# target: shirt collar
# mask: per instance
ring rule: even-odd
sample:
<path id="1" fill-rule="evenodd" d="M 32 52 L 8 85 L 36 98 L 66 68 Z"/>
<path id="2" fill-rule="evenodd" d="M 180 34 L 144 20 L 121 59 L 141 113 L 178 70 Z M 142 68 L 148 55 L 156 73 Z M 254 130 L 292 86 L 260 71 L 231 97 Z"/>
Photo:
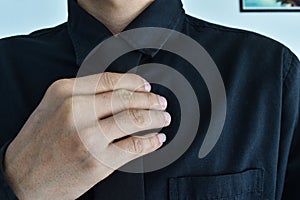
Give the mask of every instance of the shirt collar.
<path id="1" fill-rule="evenodd" d="M 68 19 L 68 31 L 72 41 L 75 50 L 77 66 L 81 64 L 90 51 L 100 43 L 106 39 L 112 36 L 112 33 L 100 22 L 88 13 L 77 4 L 76 0 L 68 0 L 68 10 L 69 14 Z M 158 27 L 181 31 L 183 23 L 183 18 L 185 13 L 180 0 L 155 0 L 149 7 L 132 22 L 127 26 L 125 30 L 144 27 Z M 138 51 L 149 56 L 154 57 L 159 50 L 155 49 L 142 49 Z M 133 48 L 139 42 L 128 39 L 124 38 Z M 167 41 L 169 36 L 165 35 L 163 41 Z M 144 36 L 146 39 L 147 35 Z M 162 39 L 160 37 L 160 42 Z"/>

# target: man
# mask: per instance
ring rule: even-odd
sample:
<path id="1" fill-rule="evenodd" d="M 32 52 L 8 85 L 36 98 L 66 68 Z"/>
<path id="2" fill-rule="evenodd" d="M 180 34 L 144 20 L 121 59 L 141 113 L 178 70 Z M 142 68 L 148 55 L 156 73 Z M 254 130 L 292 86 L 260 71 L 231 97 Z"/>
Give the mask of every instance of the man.
<path id="1" fill-rule="evenodd" d="M 224 27 L 208 23 L 185 15 L 180 0 L 135 0 L 130 2 L 119 0 L 69 0 L 69 15 L 68 22 L 54 28 L 38 31 L 26 36 L 20 36 L 4 39 L 0 41 L 1 93 L 1 147 L 3 164 L 0 175 L 0 199 L 188 199 L 300 199 L 297 182 L 300 177 L 300 125 L 299 121 L 300 101 L 300 64 L 295 55 L 283 45 L 254 33 Z M 204 47 L 218 67 L 224 82 L 227 98 L 227 116 L 222 134 L 214 149 L 205 158 L 199 159 L 198 153 L 207 129 L 211 113 L 210 108 L 211 102 L 206 85 L 202 78 L 186 60 L 166 51 L 154 49 L 139 49 L 120 57 L 111 64 L 105 73 L 74 78 L 79 68 L 90 51 L 100 43 L 114 34 L 140 27 L 159 27 L 178 31 L 192 38 Z M 132 74 L 123 74 L 133 67 L 149 63 L 159 63 L 167 65 L 178 71 L 186 77 L 196 92 L 201 110 L 201 119 L 195 140 L 184 154 L 177 160 L 164 168 L 146 173 L 128 173 L 116 169 L 137 158 L 155 151 L 175 137 L 181 119 L 178 101 L 172 91 L 158 85 L 151 85 L 142 77 Z M 163 133 L 153 132 L 140 136 L 125 136 L 137 132 L 156 129 L 164 127 Z M 91 112 L 88 108 L 90 104 L 95 105 L 95 112 Z M 178 81 L 168 77 L 163 77 L 174 83 Z M 167 41 L 170 35 L 165 35 L 163 40 Z M 140 41 L 127 41 L 133 45 Z M 77 81 L 81 82 L 73 93 Z M 193 120 L 193 112 L 188 119 Z M 141 167 L 145 164 L 141 158 Z M 197 56 L 198 52 L 190 52 Z"/>

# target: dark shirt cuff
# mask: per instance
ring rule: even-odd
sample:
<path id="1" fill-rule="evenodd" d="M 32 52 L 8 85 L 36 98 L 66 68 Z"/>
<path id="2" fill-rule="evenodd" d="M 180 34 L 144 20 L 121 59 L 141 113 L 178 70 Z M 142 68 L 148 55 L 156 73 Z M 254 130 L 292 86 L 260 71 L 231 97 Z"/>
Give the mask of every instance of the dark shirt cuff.
<path id="1" fill-rule="evenodd" d="M 8 141 L 2 148 L 1 146 L 0 153 L 0 163 L 1 161 L 0 168 L 0 199 L 10 200 L 18 200 L 14 192 L 10 186 L 5 176 L 3 166 L 4 162 L 4 156 L 7 148 L 11 141 Z"/>

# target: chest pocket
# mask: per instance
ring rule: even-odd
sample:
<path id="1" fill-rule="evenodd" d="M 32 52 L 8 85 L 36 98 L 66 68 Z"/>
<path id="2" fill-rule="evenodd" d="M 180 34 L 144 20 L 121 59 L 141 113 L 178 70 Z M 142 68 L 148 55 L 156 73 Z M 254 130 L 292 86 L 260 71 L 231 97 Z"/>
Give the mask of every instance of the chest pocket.
<path id="1" fill-rule="evenodd" d="M 263 190 L 263 169 L 252 169 L 239 173 L 216 176 L 210 176 L 188 177 L 173 178 L 169 179 L 169 199 L 172 200 L 257 200 L 261 199 L 262 194 Z"/>

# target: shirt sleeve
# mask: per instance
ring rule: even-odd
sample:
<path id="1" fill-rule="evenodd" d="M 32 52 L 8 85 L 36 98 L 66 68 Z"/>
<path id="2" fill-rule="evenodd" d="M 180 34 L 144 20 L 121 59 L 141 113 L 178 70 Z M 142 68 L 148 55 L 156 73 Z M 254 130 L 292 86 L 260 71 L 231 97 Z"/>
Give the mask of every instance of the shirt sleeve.
<path id="1" fill-rule="evenodd" d="M 3 200 L 18 200 L 18 199 L 10 186 L 5 176 L 3 167 L 4 155 L 7 148 L 11 141 L 8 141 L 2 148 L 1 146 L 0 153 L 0 159 L 1 163 L 0 168 L 0 199 Z"/>
<path id="2" fill-rule="evenodd" d="M 292 132 L 292 140 L 290 141 L 288 159 L 286 170 L 284 185 L 283 198 L 285 200 L 296 199 L 300 199 L 299 181 L 300 179 L 300 118 L 300 69 L 300 64 L 298 58 L 292 54 L 290 61 L 290 67 L 284 80 L 283 102 L 282 121 L 282 138 L 285 138 L 285 133 Z"/>

